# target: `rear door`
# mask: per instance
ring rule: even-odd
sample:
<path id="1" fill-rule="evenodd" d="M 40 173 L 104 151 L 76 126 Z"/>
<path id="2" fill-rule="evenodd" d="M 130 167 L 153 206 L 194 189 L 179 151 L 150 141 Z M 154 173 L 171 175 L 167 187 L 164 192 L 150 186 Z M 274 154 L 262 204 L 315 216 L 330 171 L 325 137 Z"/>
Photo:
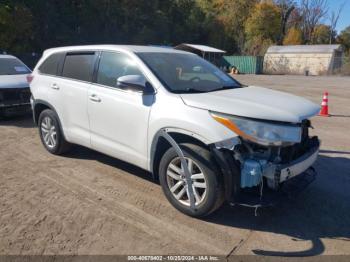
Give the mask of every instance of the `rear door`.
<path id="1" fill-rule="evenodd" d="M 71 142 L 90 147 L 90 139 L 89 122 L 87 108 L 88 91 L 90 87 L 96 59 L 97 56 L 95 51 L 83 51 L 79 52 L 70 52 L 66 54 L 64 59 L 59 67 L 59 77 L 52 83 L 50 88 L 51 96 L 50 100 L 54 102 L 54 106 L 60 118 L 66 139 Z"/>
<path id="2" fill-rule="evenodd" d="M 37 69 L 37 73 L 33 79 L 30 86 L 32 95 L 34 99 L 39 100 L 46 101 L 52 105 L 55 108 L 59 106 L 56 102 L 57 100 L 55 96 L 59 94 L 51 88 L 55 85 L 52 85 L 57 82 L 58 69 L 59 65 L 64 59 L 65 53 L 55 53 L 48 56 Z"/>
<path id="3" fill-rule="evenodd" d="M 100 61 L 96 76 L 96 81 L 89 90 L 88 110 L 89 114 L 91 135 L 91 143 L 93 148 L 99 151 L 145 168 L 147 167 L 147 143 L 148 123 L 150 111 L 153 101 L 155 95 L 145 95 L 141 92 L 122 89 L 116 86 L 118 77 L 129 75 L 144 75 L 135 61 L 128 55 L 124 53 L 110 52 L 101 52 Z"/>

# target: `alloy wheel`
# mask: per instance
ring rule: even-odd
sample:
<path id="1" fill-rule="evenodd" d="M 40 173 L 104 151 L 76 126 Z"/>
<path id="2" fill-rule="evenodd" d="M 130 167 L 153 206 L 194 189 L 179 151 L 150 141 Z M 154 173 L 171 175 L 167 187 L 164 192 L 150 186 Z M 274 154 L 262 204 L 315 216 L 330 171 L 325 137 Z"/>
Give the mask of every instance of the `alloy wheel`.
<path id="1" fill-rule="evenodd" d="M 54 148 L 57 144 L 57 135 L 56 128 L 53 121 L 50 117 L 46 116 L 45 116 L 41 123 L 41 133 L 44 141 L 47 147 L 52 148 Z"/>
<path id="2" fill-rule="evenodd" d="M 167 170 L 167 184 L 172 195 L 183 205 L 190 206 L 188 186 L 184 171 L 183 166 L 179 157 L 175 157 L 169 164 Z M 191 176 L 192 183 L 192 187 L 195 199 L 195 205 L 197 206 L 203 202 L 205 198 L 207 191 L 207 182 L 204 175 L 202 170 L 196 162 L 192 159 L 185 157 Z"/>

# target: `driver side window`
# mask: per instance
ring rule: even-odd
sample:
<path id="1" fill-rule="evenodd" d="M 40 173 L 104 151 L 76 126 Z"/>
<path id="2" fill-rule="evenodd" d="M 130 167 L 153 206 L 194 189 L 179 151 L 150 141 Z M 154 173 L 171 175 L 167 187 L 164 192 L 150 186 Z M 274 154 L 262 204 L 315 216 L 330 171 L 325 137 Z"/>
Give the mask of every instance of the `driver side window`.
<path id="1" fill-rule="evenodd" d="M 98 70 L 97 77 L 97 83 L 103 85 L 116 88 L 117 80 L 119 77 L 127 75 L 143 75 L 141 71 L 138 68 L 136 64 L 130 57 L 125 54 L 121 53 L 109 52 L 102 52 Z"/>

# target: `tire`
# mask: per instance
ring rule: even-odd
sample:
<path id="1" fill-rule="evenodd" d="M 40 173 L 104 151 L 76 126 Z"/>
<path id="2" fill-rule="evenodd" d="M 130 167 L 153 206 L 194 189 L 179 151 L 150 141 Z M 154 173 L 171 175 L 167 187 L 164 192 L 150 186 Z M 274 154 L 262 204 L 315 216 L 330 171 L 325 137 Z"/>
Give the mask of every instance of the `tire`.
<path id="1" fill-rule="evenodd" d="M 72 145 L 66 141 L 62 132 L 61 126 L 57 116 L 55 112 L 51 109 L 47 109 L 41 112 L 38 120 L 38 124 L 39 134 L 42 142 L 47 151 L 51 153 L 56 155 L 60 155 L 65 153 L 69 151 Z"/>
<path id="2" fill-rule="evenodd" d="M 180 173 L 175 171 L 175 170 L 179 171 L 179 166 L 181 169 L 181 162 L 174 148 L 172 147 L 167 150 L 160 161 L 159 172 L 159 179 L 164 193 L 170 203 L 178 210 L 192 217 L 203 217 L 208 215 L 218 209 L 224 201 L 224 192 L 222 178 L 216 163 L 210 151 L 200 146 L 186 143 L 180 145 L 187 162 L 192 161 L 192 175 L 198 174 L 192 181 L 196 191 L 194 195 L 197 195 L 196 199 L 195 210 L 191 209 L 188 197 L 188 193 L 182 188 L 186 188 L 184 175 L 182 172 L 182 176 L 173 176 Z M 173 193 L 170 188 L 174 189 L 176 184 L 180 185 Z M 200 188 L 205 184 L 206 188 Z M 184 195 L 180 198 L 178 197 L 182 194 Z M 171 176 L 167 175 L 171 172 Z M 196 186 L 202 186 L 197 188 Z"/>

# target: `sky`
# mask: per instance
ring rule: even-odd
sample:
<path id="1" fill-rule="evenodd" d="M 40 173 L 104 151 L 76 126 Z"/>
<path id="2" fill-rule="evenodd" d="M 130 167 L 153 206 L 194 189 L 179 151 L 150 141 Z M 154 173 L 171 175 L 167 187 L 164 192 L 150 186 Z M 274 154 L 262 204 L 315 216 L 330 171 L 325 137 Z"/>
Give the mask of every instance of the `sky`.
<path id="1" fill-rule="evenodd" d="M 339 20 L 337 25 L 337 29 L 338 33 L 342 30 L 346 28 L 348 26 L 350 26 L 350 0 L 328 0 L 329 6 L 329 12 L 331 13 L 332 10 L 337 11 L 342 4 L 345 3 L 345 5 L 341 12 Z"/>
<path id="2" fill-rule="evenodd" d="M 337 28 L 336 28 L 338 32 L 339 33 L 348 26 L 350 26 L 350 0 L 328 0 L 329 10 L 329 16 L 333 10 L 334 11 L 337 12 L 340 6 L 344 3 L 345 3 L 345 5 L 341 12 L 340 17 L 338 21 Z M 323 21 L 323 23 L 328 24 L 330 23 L 328 18 Z M 298 2 L 300 2 L 300 0 L 295 1 Z"/>

